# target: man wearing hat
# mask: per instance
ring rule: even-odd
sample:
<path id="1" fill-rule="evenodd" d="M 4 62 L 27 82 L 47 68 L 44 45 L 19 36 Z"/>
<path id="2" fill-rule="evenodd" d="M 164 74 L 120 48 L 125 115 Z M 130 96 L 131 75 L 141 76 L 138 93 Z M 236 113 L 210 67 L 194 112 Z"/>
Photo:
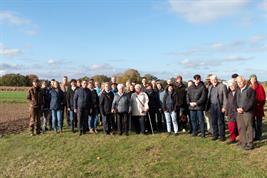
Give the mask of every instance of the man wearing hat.
<path id="1" fill-rule="evenodd" d="M 39 82 L 38 79 L 33 79 L 32 83 L 32 87 L 29 90 L 27 95 L 27 99 L 29 102 L 30 106 L 30 122 L 29 124 L 32 137 L 33 136 L 35 135 L 34 130 L 36 130 L 36 134 L 40 134 L 41 132 L 41 124 L 40 120 L 41 110 L 43 103 L 43 99 L 41 90 L 39 86 Z"/>

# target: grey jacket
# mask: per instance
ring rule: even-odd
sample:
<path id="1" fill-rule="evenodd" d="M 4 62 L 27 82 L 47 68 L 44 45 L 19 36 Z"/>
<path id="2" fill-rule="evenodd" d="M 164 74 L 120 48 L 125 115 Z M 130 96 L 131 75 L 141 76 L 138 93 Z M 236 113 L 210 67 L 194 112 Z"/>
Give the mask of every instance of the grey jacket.
<path id="1" fill-rule="evenodd" d="M 227 89 L 225 85 L 221 83 L 218 83 L 217 86 L 217 97 L 220 107 L 220 109 L 225 108 L 226 110 L 227 100 L 228 93 Z M 210 109 L 211 101 L 211 90 L 213 86 L 211 84 L 208 89 L 208 98 L 207 105 L 206 109 L 208 110 Z"/>
<path id="2" fill-rule="evenodd" d="M 116 112 L 121 113 L 128 113 L 130 110 L 130 99 L 129 95 L 125 93 L 122 95 L 120 96 L 117 92 L 114 97 L 114 99 L 112 105 L 112 110 L 113 108 Z"/>

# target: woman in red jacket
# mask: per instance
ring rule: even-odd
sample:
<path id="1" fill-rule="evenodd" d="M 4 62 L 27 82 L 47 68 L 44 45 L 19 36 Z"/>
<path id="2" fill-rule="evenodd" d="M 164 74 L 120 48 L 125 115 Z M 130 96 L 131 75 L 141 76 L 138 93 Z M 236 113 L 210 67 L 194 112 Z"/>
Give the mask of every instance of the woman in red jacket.
<path id="1" fill-rule="evenodd" d="M 252 75 L 251 74 L 249 83 L 251 88 L 256 91 L 256 100 L 254 113 L 255 115 L 254 123 L 253 123 L 255 131 L 255 140 L 260 140 L 262 136 L 262 119 L 264 116 L 264 107 L 266 99 L 266 95 L 263 86 L 257 81 L 257 77 L 256 75 Z"/>

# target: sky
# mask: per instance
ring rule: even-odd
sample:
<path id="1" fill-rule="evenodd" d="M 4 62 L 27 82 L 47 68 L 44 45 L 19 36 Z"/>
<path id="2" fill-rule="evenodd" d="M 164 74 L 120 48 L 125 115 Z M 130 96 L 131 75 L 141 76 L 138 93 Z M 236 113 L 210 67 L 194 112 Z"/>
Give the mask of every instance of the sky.
<path id="1" fill-rule="evenodd" d="M 267 81 L 267 0 L 63 0 L 0 0 L 0 76 L 9 73 L 36 74 L 43 79 L 49 79 L 53 78 L 60 79 L 65 75 L 74 78 L 99 74 L 110 76 L 120 73 L 130 68 L 137 69 L 142 75 L 149 73 L 163 79 L 168 79 L 177 75 L 182 75 L 186 81 L 191 79 L 194 74 L 201 74 L 204 79 L 208 73 L 216 74 L 219 78 L 228 80 L 234 72 L 247 77 L 251 74 L 257 74 L 259 81 Z"/>

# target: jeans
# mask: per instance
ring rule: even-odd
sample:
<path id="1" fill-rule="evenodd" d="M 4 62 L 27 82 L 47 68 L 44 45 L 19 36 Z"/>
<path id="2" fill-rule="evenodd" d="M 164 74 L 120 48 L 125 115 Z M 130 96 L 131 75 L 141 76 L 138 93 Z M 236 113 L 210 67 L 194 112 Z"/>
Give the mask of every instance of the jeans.
<path id="1" fill-rule="evenodd" d="M 199 123 L 200 129 L 202 136 L 205 136 L 205 131 L 204 116 L 203 111 L 197 110 L 190 110 L 190 115 L 192 126 L 192 134 L 195 135 L 197 134 L 197 129 Z"/>
<path id="2" fill-rule="evenodd" d="M 222 113 L 219 105 L 217 104 L 211 104 L 211 108 L 210 109 L 212 121 L 213 133 L 213 137 L 217 138 L 220 134 L 220 138 L 224 138 L 225 136 L 225 124 L 224 113 Z"/>
<path id="3" fill-rule="evenodd" d="M 96 129 L 97 128 L 98 118 L 98 113 L 94 113 L 96 114 L 90 115 L 88 117 L 88 123 L 89 129 Z"/>
<path id="4" fill-rule="evenodd" d="M 69 115 L 70 123 L 69 121 L 70 125 L 70 127 L 73 131 L 74 129 L 74 121 L 76 112 L 75 114 L 73 110 L 71 110 L 69 111 Z"/>
<path id="5" fill-rule="evenodd" d="M 178 126 L 177 119 L 177 115 L 175 111 L 171 111 L 173 112 L 167 112 L 163 113 L 165 114 L 167 129 L 167 130 L 170 134 L 171 130 L 171 122 L 172 122 L 175 134 L 176 133 L 178 133 Z"/>
<path id="6" fill-rule="evenodd" d="M 52 110 L 52 128 L 56 131 L 60 130 L 61 132 L 62 128 L 62 110 Z"/>

